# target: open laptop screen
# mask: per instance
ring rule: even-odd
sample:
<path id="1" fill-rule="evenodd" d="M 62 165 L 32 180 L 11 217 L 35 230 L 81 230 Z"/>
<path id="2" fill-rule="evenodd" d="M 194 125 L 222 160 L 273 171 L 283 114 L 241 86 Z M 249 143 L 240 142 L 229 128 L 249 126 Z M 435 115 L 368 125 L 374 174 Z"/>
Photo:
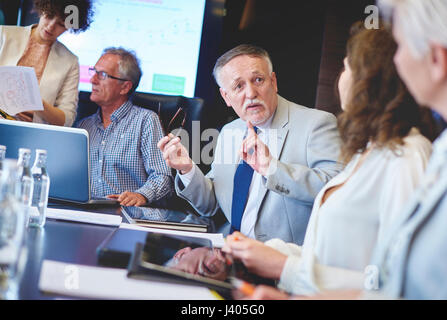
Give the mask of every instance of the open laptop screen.
<path id="1" fill-rule="evenodd" d="M 35 154 L 35 149 L 43 149 L 47 150 L 47 168 L 50 179 L 50 186 L 49 197 L 55 199 L 65 200 L 83 203 L 89 201 L 89 157 L 88 134 L 86 130 L 82 129 L 7 120 L 0 120 L 0 145 L 5 145 L 7 148 L 5 157 L 17 159 L 19 148 L 29 148 L 32 154 L 31 161 L 31 166 L 34 162 Z"/>

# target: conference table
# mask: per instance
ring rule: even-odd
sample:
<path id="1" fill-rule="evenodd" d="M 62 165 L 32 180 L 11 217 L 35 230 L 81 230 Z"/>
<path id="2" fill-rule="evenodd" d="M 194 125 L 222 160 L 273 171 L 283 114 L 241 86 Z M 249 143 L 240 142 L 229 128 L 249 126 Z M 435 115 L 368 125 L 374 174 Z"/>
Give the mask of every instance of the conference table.
<path id="1" fill-rule="evenodd" d="M 52 260 L 65 263 L 92 266 L 98 266 L 97 257 L 97 248 L 117 227 L 99 225 L 59 220 L 47 219 L 45 226 L 42 228 L 28 228 L 26 234 L 26 239 L 28 251 L 26 265 L 22 274 L 18 292 L 18 299 L 23 300 L 34 300 L 38 299 L 46 300 L 50 299 L 67 298 L 44 293 L 39 290 L 39 279 L 43 260 Z M 121 215 L 124 223 L 128 222 L 123 215 L 119 205 L 97 205 L 93 206 L 79 205 L 81 206 L 56 203 L 50 203 L 49 207 L 65 209 L 86 211 L 116 215 Z M 220 233 L 228 228 L 219 219 L 216 225 L 212 220 L 215 229 L 210 232 Z"/>

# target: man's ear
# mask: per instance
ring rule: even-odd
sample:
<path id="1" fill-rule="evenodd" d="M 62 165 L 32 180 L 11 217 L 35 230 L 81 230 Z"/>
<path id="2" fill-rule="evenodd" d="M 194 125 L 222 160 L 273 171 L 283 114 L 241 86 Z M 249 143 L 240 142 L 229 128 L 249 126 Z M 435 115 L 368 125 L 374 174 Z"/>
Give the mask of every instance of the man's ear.
<path id="1" fill-rule="evenodd" d="M 124 95 L 128 95 L 129 91 L 131 90 L 133 85 L 131 81 L 125 81 L 122 86 L 120 92 L 120 94 Z"/>
<path id="2" fill-rule="evenodd" d="M 274 86 L 276 94 L 277 93 L 278 93 L 277 79 L 276 76 L 275 72 L 272 72 L 271 75 L 272 85 Z"/>
<path id="3" fill-rule="evenodd" d="M 225 102 L 227 106 L 227 107 L 231 107 L 231 105 L 227 96 L 227 93 L 223 88 L 219 87 L 219 90 L 221 95 Z"/>
<path id="4" fill-rule="evenodd" d="M 438 44 L 431 44 L 430 55 L 429 68 L 430 74 L 433 80 L 438 83 L 443 82 L 447 80 L 447 50 L 445 47 Z"/>

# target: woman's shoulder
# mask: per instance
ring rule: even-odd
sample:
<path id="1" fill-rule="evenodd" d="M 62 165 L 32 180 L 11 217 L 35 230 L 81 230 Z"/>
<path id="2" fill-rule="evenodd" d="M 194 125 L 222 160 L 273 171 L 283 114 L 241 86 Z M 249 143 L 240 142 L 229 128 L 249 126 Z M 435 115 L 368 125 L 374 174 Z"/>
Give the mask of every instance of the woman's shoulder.
<path id="1" fill-rule="evenodd" d="M 393 149 L 389 149 L 385 152 L 388 163 L 387 167 L 391 170 L 404 170 L 415 166 L 419 167 L 421 163 L 423 168 L 425 167 L 431 155 L 432 149 L 432 143 L 416 129 L 414 127 L 407 136 L 403 140 L 404 143 Z"/>
<path id="2" fill-rule="evenodd" d="M 64 44 L 57 40 L 54 45 L 54 48 L 58 55 L 74 62 L 78 63 L 78 57 L 65 46 Z"/>
<path id="3" fill-rule="evenodd" d="M 20 35 L 28 35 L 30 34 L 31 26 L 27 27 L 19 26 L 5 25 L 1 25 L 0 28 L 0 33 L 2 37 L 14 39 L 15 40 L 19 39 Z"/>
<path id="4" fill-rule="evenodd" d="M 401 147 L 406 154 L 420 153 L 424 154 L 428 156 L 432 153 L 432 144 L 428 138 L 421 134 L 417 128 L 412 128 L 407 136 L 403 139 L 404 143 Z"/>

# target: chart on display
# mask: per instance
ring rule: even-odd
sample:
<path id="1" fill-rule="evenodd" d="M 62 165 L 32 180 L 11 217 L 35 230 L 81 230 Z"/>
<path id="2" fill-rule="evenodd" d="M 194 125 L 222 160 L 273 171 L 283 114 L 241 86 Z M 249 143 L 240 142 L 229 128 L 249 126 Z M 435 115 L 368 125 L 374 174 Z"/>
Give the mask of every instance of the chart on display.
<path id="1" fill-rule="evenodd" d="M 88 73 L 88 68 L 94 66 L 104 49 L 108 47 L 122 47 L 134 51 L 140 60 L 143 75 L 137 91 L 194 97 L 198 63 L 206 0 L 96 0 L 95 5 L 95 11 L 94 20 L 87 31 L 77 34 L 66 32 L 58 39 L 78 56 L 81 68 L 79 89 L 87 92 L 91 91 L 90 77 Z"/>

